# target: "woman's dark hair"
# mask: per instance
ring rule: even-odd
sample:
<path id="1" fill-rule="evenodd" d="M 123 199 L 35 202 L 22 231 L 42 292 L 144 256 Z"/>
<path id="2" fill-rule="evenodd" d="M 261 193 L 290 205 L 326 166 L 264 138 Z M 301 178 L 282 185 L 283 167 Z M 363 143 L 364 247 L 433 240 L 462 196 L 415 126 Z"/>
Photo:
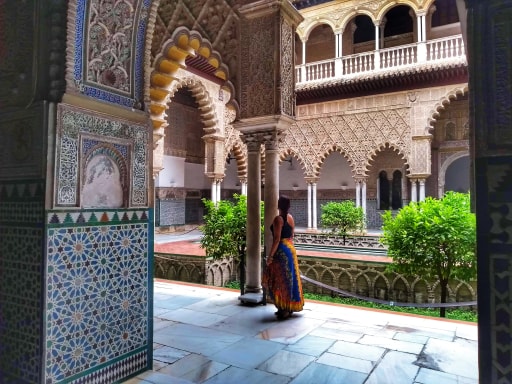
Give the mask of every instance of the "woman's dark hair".
<path id="1" fill-rule="evenodd" d="M 281 195 L 278 200 L 278 209 L 280 209 L 283 215 L 289 214 L 288 213 L 290 206 L 290 200 L 287 196 L 283 195 Z"/>

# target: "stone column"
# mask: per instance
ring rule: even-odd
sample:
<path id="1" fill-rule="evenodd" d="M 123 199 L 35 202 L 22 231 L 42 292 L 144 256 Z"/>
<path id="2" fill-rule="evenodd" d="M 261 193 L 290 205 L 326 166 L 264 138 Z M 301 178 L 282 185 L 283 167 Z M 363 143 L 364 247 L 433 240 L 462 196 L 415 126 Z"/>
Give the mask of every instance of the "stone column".
<path id="1" fill-rule="evenodd" d="M 217 202 L 217 180 L 214 178 L 212 178 L 211 181 L 211 200 L 215 205 Z"/>
<path id="2" fill-rule="evenodd" d="M 426 180 L 422 178 L 423 179 L 419 179 L 419 201 L 424 201 L 425 199 L 425 184 Z"/>
<path id="3" fill-rule="evenodd" d="M 301 82 L 305 82 L 307 81 L 306 66 L 306 44 L 307 40 L 302 40 L 302 62 L 300 80 Z"/>
<path id="4" fill-rule="evenodd" d="M 276 134 L 264 135 L 265 157 L 265 177 L 264 200 L 265 209 L 264 214 L 264 243 L 267 256 L 272 244 L 273 239 L 271 231 L 266 229 L 272 224 L 274 218 L 278 213 L 279 178 L 279 161 L 278 146 L 279 138 Z"/>
<path id="5" fill-rule="evenodd" d="M 356 207 L 357 207 L 361 206 L 361 195 L 360 197 L 361 189 L 361 184 L 359 180 L 356 180 L 355 182 L 356 186 L 355 190 L 356 196 Z"/>
<path id="6" fill-rule="evenodd" d="M 381 65 L 380 64 L 380 50 L 379 52 L 380 46 L 380 28 L 378 24 L 375 24 L 375 44 L 374 63 L 374 68 L 376 69 L 380 69 Z"/>
<path id="7" fill-rule="evenodd" d="M 247 188 L 248 192 L 247 197 L 247 233 L 246 244 L 247 248 L 246 261 L 246 284 L 245 291 L 249 293 L 257 293 L 261 292 L 261 230 L 260 226 L 261 218 L 260 204 L 261 198 L 261 155 L 260 151 L 261 145 L 260 137 L 256 135 L 243 136 L 243 140 L 247 143 L 248 155 L 248 166 L 247 175 L 248 179 Z"/>
<path id="8" fill-rule="evenodd" d="M 260 232 L 259 222 L 260 186 L 260 162 L 255 160 L 256 154 L 255 145 L 259 148 L 265 137 L 278 137 L 287 130 L 294 120 L 295 112 L 295 48 L 295 33 L 297 25 L 304 19 L 288 0 L 244 0 L 238 9 L 243 27 L 240 34 L 241 58 L 240 112 L 239 119 L 233 126 L 242 133 L 242 138 L 249 146 L 251 142 L 257 142 L 251 150 L 248 168 L 248 198 L 247 291 L 258 292 L 261 285 L 261 265 L 260 238 L 254 239 Z M 277 186 L 265 186 L 265 192 L 277 197 Z M 252 228 L 249 235 L 249 225 L 257 228 Z M 255 178 L 259 181 L 256 187 Z M 269 211 L 265 206 L 265 212 Z"/>
<path id="9" fill-rule="evenodd" d="M 243 195 L 247 195 L 247 179 L 245 178 L 240 178 L 241 188 L 241 194 Z"/>
<path id="10" fill-rule="evenodd" d="M 385 48 L 385 43 L 384 34 L 385 26 L 387 22 L 387 18 L 385 17 L 384 17 L 379 25 L 380 40 L 380 44 L 379 48 L 381 49 Z"/>
<path id="11" fill-rule="evenodd" d="M 313 183 L 312 181 L 312 224 L 313 230 L 317 230 L 317 184 L 315 180 Z"/>
<path id="12" fill-rule="evenodd" d="M 367 189 L 366 180 L 361 180 L 361 204 L 365 218 L 367 214 L 366 210 L 367 202 L 366 194 L 367 196 Z"/>
<path id="13" fill-rule="evenodd" d="M 412 202 L 416 202 L 418 201 L 417 184 L 417 179 L 410 179 L 411 183 L 411 200 Z"/>
<path id="14" fill-rule="evenodd" d="M 342 29 L 338 31 L 335 31 L 335 69 L 334 67 L 335 76 L 339 78 L 343 73 L 343 63 L 342 59 L 343 53 L 343 29 Z"/>
<path id="15" fill-rule="evenodd" d="M 312 185 L 310 181 L 307 181 L 307 204 L 308 210 L 307 214 L 308 224 L 308 229 L 312 229 Z"/>
<path id="16" fill-rule="evenodd" d="M 418 62 L 421 63 L 426 62 L 427 58 L 426 35 L 426 30 L 425 13 L 421 14 L 418 14 L 419 21 L 420 23 L 418 26 L 418 36 L 417 57 Z"/>
<path id="17" fill-rule="evenodd" d="M 512 327 L 512 285 L 510 277 L 512 273 L 512 196 L 511 192 L 512 168 L 512 76 L 512 5 L 510 1 L 498 0 L 466 0 L 467 10 L 468 45 L 467 50 L 469 61 L 470 134 L 471 156 L 474 162 L 475 180 L 472 196 L 477 218 L 478 302 L 479 383 L 510 383 L 512 368 L 512 351 L 510 347 L 510 339 Z"/>

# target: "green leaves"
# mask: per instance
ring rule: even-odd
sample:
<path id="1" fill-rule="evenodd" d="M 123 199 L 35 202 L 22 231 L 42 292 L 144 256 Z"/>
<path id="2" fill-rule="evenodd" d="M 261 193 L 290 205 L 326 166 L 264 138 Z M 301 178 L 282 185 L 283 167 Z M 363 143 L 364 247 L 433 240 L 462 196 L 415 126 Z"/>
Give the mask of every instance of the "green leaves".
<path id="1" fill-rule="evenodd" d="M 330 202 L 323 205 L 322 206 L 321 222 L 323 227 L 330 228 L 335 232 L 344 237 L 351 231 L 362 231 L 364 228 L 364 215 L 362 207 L 356 207 L 353 201 L 348 200 L 341 202 Z"/>
<path id="2" fill-rule="evenodd" d="M 426 198 L 423 202 L 412 203 L 402 208 L 394 218 L 389 211 L 383 214 L 383 235 L 381 239 L 382 243 L 388 246 L 388 254 L 393 260 L 390 269 L 400 273 L 413 274 L 438 279 L 442 282 L 452 278 L 456 278 L 466 281 L 476 277 L 476 221 L 475 216 L 470 210 L 470 199 L 469 194 L 447 192 L 442 199 Z"/>
<path id="3" fill-rule="evenodd" d="M 247 205 L 246 196 L 234 194 L 234 201 L 222 200 L 214 204 L 211 200 L 203 199 L 206 209 L 206 213 L 203 218 L 205 223 L 201 227 L 203 235 L 200 241 L 201 248 L 205 249 L 207 257 L 211 257 L 214 259 L 221 259 L 227 257 L 232 257 L 239 258 L 245 254 L 246 246 Z"/>

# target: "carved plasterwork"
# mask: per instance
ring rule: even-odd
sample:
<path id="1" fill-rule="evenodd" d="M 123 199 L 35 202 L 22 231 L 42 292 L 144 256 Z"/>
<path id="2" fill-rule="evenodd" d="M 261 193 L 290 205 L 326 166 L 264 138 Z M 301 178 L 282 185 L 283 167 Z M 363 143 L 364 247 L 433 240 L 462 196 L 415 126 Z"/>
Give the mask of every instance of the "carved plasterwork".
<path id="1" fill-rule="evenodd" d="M 275 56 L 273 52 L 269 52 L 270 47 L 275 47 L 274 38 L 274 30 L 279 19 L 267 17 L 265 18 L 261 17 L 259 18 L 247 20 L 244 27 L 241 32 L 243 44 L 242 49 L 242 57 L 247 58 L 243 61 L 241 70 L 243 81 L 241 92 L 241 106 L 240 110 L 242 118 L 270 115 L 275 114 L 275 85 L 274 80 L 275 64 Z"/>
<path id="2" fill-rule="evenodd" d="M 73 28 L 68 24 L 67 87 L 67 92 L 77 92 L 103 101 L 140 109 L 143 103 L 144 65 L 146 30 L 151 0 L 127 0 L 114 2 L 106 0 L 72 0 L 69 5 L 68 19 L 74 21 Z"/>
<path id="3" fill-rule="evenodd" d="M 295 116 L 295 94 L 294 90 L 295 86 L 294 65 L 294 28 L 283 18 L 281 18 L 281 68 L 280 72 L 281 74 L 280 78 L 281 102 L 281 112 L 290 116 Z"/>
<path id="4" fill-rule="evenodd" d="M 164 110 L 160 115 L 165 119 L 165 124 L 161 125 L 166 128 L 169 123 L 166 112 L 172 98 L 178 89 L 185 87 L 191 92 L 198 106 L 198 110 L 205 133 L 204 139 L 219 139 L 224 137 L 225 115 L 226 103 L 230 98 L 229 92 L 213 81 L 207 80 L 196 75 L 188 72 L 183 69 L 179 69 L 176 73 L 176 80 L 171 83 L 165 92 L 166 95 L 162 102 Z M 153 130 L 154 150 L 153 165 L 155 169 L 162 169 L 163 155 L 166 150 L 162 138 L 165 136 L 158 130 Z M 213 151 L 209 153 L 213 156 Z M 186 153 L 181 154 L 186 156 Z M 206 161 L 212 161 L 207 159 Z"/>
<path id="5" fill-rule="evenodd" d="M 227 125 L 225 131 L 225 135 L 226 139 L 224 143 L 224 160 L 231 152 L 236 159 L 237 165 L 237 171 L 239 178 L 243 178 L 247 177 L 247 149 L 241 138 L 240 132 L 231 125 Z"/>
<path id="6" fill-rule="evenodd" d="M 81 166 L 87 165 L 82 158 L 88 154 L 90 149 L 97 145 L 101 150 L 121 156 L 123 163 L 130 166 L 125 179 L 129 179 L 129 201 L 125 204 L 130 207 L 147 206 L 148 202 L 149 172 L 149 149 L 150 135 L 148 127 L 139 123 L 123 120 L 114 120 L 109 116 L 64 104 L 60 104 L 58 111 L 58 125 L 56 138 L 58 150 L 56 156 L 55 206 L 80 206 L 80 188 L 84 170 Z M 95 141 L 89 138 L 93 136 L 102 138 Z"/>
<path id="7" fill-rule="evenodd" d="M 238 72 L 239 32 L 239 17 L 233 8 L 235 2 L 231 0 L 162 0 L 159 5 L 156 16 L 152 41 L 147 43 L 151 46 L 152 65 L 168 41 L 173 38 L 174 32 L 181 27 L 195 31 L 205 40 L 211 43 L 210 51 L 218 52 L 229 73 L 229 81 L 235 85 L 236 90 L 239 86 Z M 201 50 L 200 54 L 208 56 L 209 52 Z"/>
<path id="8" fill-rule="evenodd" d="M 172 92 L 173 87 L 176 87 L 175 81 L 187 77 L 197 76 L 186 70 L 186 58 L 201 55 L 204 59 L 208 60 L 208 64 L 215 68 L 215 75 L 219 80 L 217 84 L 221 84 L 222 92 L 217 90 L 220 99 L 237 109 L 237 103 L 232 99 L 234 91 L 232 84 L 228 79 L 229 77 L 228 69 L 222 61 L 220 54 L 213 49 L 210 42 L 206 40 L 196 31 L 189 31 L 186 27 L 182 27 L 175 30 L 171 38 L 163 46 L 161 51 L 155 59 L 154 66 L 149 81 L 150 93 L 149 110 L 154 129 L 158 130 L 166 125 L 165 111 Z M 207 81 L 205 77 L 201 81 Z"/>
<path id="9" fill-rule="evenodd" d="M 412 175 L 431 175 L 431 152 L 430 137 L 420 138 L 422 137 L 414 137 L 411 143 L 411 157 L 414 161 L 409 164 L 410 168 L 409 170 Z"/>
<path id="10" fill-rule="evenodd" d="M 334 150 L 344 154 L 351 165 L 354 176 L 365 176 L 369 162 L 374 154 L 387 143 L 398 151 L 408 160 L 411 150 L 410 143 L 409 108 L 395 108 L 345 114 L 333 114 L 329 116 L 324 116 L 299 120 L 289 129 L 282 145 L 294 153 L 305 168 L 305 174 L 311 177 L 318 177 L 323 161 L 328 154 Z"/>

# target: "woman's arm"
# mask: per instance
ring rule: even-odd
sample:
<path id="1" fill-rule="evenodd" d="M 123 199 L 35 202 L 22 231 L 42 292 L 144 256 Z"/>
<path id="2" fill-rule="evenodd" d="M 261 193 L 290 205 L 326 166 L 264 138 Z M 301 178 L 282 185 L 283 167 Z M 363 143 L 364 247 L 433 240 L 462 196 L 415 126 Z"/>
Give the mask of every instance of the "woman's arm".
<path id="1" fill-rule="evenodd" d="M 269 253 L 267 257 L 267 264 L 271 264 L 273 256 L 277 250 L 280 241 L 282 228 L 284 223 L 282 217 L 278 216 L 276 216 L 273 221 L 273 242 Z"/>

